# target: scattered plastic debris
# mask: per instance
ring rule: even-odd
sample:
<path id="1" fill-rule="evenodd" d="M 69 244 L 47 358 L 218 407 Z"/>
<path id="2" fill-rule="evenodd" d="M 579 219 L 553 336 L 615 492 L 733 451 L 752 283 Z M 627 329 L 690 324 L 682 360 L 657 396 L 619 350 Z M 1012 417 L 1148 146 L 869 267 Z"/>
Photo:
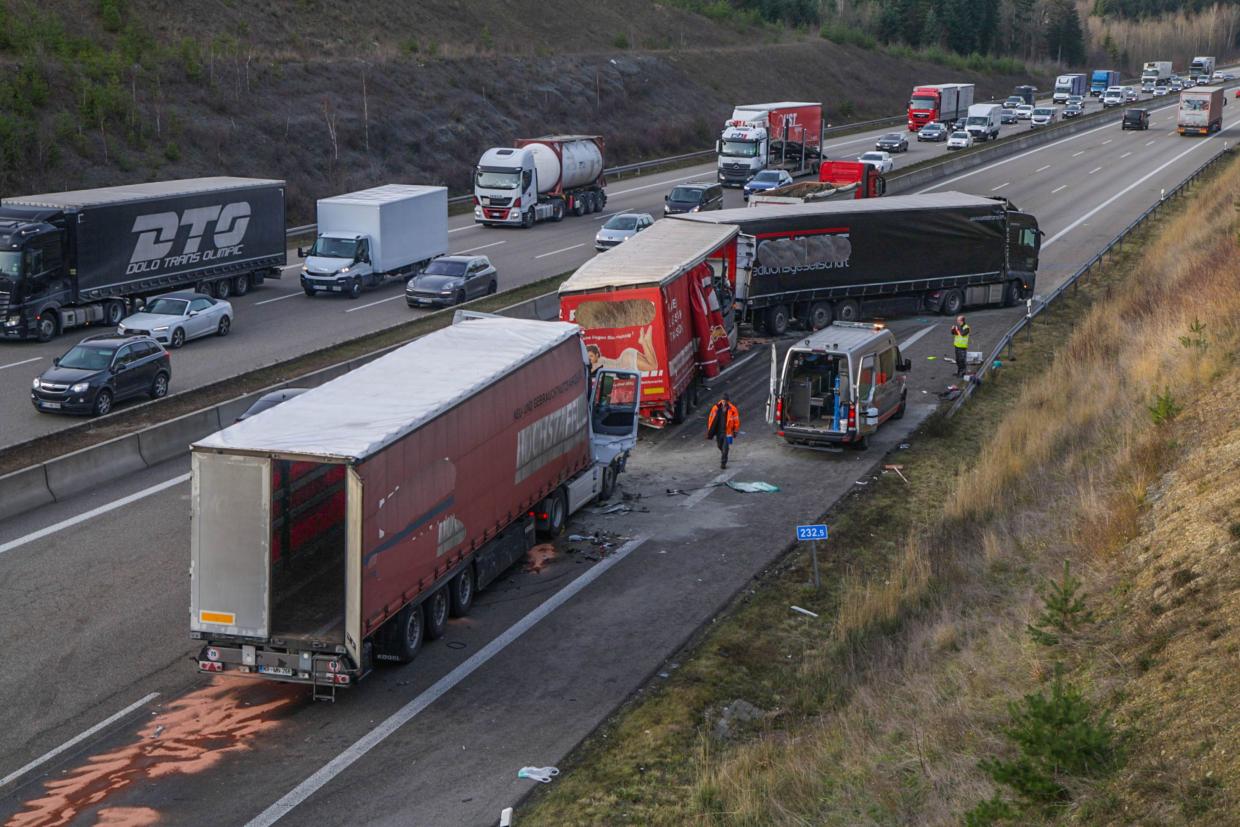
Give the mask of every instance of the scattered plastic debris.
<path id="1" fill-rule="evenodd" d="M 521 768 L 518 772 L 518 778 L 528 779 L 537 781 L 541 783 L 550 783 L 555 776 L 558 776 L 560 771 L 555 766 L 545 767 L 539 767 L 527 766 Z"/>
<path id="2" fill-rule="evenodd" d="M 779 492 L 780 488 L 775 485 L 761 481 L 747 482 L 727 481 L 726 486 L 732 489 L 744 493 L 770 493 Z"/>
<path id="3" fill-rule="evenodd" d="M 929 355 L 928 357 L 927 355 L 927 360 L 932 361 L 936 360 L 939 358 L 937 356 L 933 355 Z"/>
<path id="4" fill-rule="evenodd" d="M 894 471 L 907 485 L 910 481 L 903 475 L 902 471 L 903 465 L 885 464 L 883 467 L 885 471 Z"/>
<path id="5" fill-rule="evenodd" d="M 524 570 L 533 573 L 540 573 L 556 556 L 556 550 L 553 544 L 545 543 L 532 547 L 527 553 L 527 558 Z"/>
<path id="6" fill-rule="evenodd" d="M 910 443 L 905 442 L 898 445 L 898 450 L 906 450 L 911 447 Z"/>
<path id="7" fill-rule="evenodd" d="M 818 618 L 820 616 L 818 614 L 811 611 L 795 605 L 790 606 L 791 610 L 804 615 L 814 618 Z"/>

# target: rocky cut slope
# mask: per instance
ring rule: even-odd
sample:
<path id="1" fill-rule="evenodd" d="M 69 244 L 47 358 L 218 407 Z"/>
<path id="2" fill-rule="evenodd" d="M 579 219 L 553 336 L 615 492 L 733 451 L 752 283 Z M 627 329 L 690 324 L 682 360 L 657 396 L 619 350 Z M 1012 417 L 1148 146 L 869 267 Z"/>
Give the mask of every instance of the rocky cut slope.
<path id="1" fill-rule="evenodd" d="M 68 189 L 130 181 L 223 173 L 286 178 L 293 219 L 306 218 L 318 196 L 388 181 L 440 182 L 459 192 L 468 186 L 471 166 L 484 148 L 551 131 L 602 133 L 610 165 L 708 147 L 733 104 L 789 98 L 823 100 L 833 123 L 899 113 L 914 82 L 974 81 L 981 97 L 1002 94 L 1027 77 L 986 77 L 823 40 L 812 34 L 705 17 L 647 0 L 601 3 L 426 0 L 416 4 L 385 2 L 346 7 L 319 0 L 246 4 L 224 0 L 211 6 L 144 0 L 67 0 L 50 9 L 10 0 L 0 16 L 0 99 L 9 104 L 0 119 L 0 186 L 8 193 Z"/>

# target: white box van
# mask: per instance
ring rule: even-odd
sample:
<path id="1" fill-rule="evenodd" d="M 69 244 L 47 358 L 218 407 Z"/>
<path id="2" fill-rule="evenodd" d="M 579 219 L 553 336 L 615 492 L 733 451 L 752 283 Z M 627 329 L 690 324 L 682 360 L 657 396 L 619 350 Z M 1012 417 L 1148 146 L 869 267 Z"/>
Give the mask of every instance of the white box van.
<path id="1" fill-rule="evenodd" d="M 969 106 L 965 128 L 974 137 L 975 141 L 984 141 L 999 137 L 1002 121 L 1002 105 L 982 103 Z"/>
<path id="2" fill-rule="evenodd" d="M 901 356 L 895 336 L 880 323 L 835 322 L 790 347 L 781 363 L 773 346 L 766 422 L 791 446 L 834 452 L 847 445 L 862 449 L 868 447 L 868 438 L 885 421 L 903 417 L 906 406 L 905 376 L 912 365 Z"/>

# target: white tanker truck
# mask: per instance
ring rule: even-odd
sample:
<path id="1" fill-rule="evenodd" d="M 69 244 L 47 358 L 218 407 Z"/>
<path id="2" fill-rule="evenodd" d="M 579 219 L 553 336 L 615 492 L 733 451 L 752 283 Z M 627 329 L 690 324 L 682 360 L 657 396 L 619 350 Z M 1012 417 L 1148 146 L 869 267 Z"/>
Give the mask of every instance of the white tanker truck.
<path id="1" fill-rule="evenodd" d="M 514 147 L 491 148 L 484 153 L 475 170 L 474 191 L 474 222 L 489 225 L 511 225 L 529 227 L 538 221 L 550 220 L 559 221 L 569 212 L 579 215 L 602 210 L 607 201 L 603 171 L 604 143 L 600 136 L 561 135 L 518 140 Z"/>

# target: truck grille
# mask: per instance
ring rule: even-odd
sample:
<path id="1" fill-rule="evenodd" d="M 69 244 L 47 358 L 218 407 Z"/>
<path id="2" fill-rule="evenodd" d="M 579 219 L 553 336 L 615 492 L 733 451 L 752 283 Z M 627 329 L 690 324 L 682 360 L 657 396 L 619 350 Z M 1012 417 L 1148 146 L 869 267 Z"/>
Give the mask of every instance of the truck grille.
<path id="1" fill-rule="evenodd" d="M 507 207 L 511 205 L 512 201 L 512 197 L 501 197 L 491 196 L 480 198 L 481 204 L 485 206 L 503 207 Z"/>
<path id="2" fill-rule="evenodd" d="M 749 166 L 743 163 L 724 163 L 722 168 L 726 170 L 743 171 L 749 171 Z"/>
<path id="3" fill-rule="evenodd" d="M 7 312 L 10 296 L 9 292 L 0 291 L 0 314 Z"/>

